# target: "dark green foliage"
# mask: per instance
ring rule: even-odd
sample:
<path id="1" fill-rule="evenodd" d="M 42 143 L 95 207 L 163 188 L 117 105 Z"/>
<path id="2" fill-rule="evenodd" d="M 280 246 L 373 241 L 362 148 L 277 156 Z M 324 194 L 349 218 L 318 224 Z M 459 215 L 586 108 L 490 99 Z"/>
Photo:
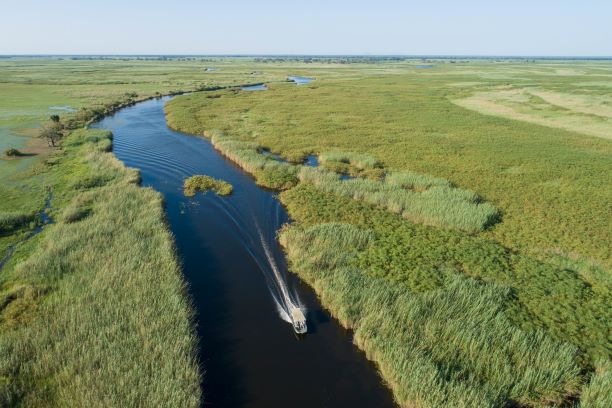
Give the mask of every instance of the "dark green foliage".
<path id="1" fill-rule="evenodd" d="M 18 149 L 14 148 L 7 148 L 4 153 L 8 157 L 14 157 L 21 156 L 22 154 Z"/>

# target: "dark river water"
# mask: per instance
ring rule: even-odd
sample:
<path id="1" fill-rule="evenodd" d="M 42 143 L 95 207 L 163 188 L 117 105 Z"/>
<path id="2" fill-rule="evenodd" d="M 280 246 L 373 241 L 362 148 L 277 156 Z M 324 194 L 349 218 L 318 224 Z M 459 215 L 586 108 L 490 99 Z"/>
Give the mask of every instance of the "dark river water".
<path id="1" fill-rule="evenodd" d="M 276 232 L 289 218 L 273 192 L 259 188 L 250 177 L 215 151 L 207 140 L 173 131 L 167 127 L 162 107 L 168 98 L 143 102 L 123 109 L 94 126 L 112 130 L 114 137 L 114 154 L 128 166 L 140 169 L 143 186 L 151 187 L 163 194 L 168 218 L 196 312 L 200 359 L 205 371 L 203 383 L 204 406 L 229 408 L 234 407 L 284 408 L 289 407 L 394 407 L 389 390 L 383 385 L 374 365 L 352 344 L 351 334 L 342 328 L 320 305 L 312 290 L 287 271 L 283 254 L 275 238 Z M 307 311 L 308 334 L 302 338 L 296 337 L 290 324 L 283 320 L 275 299 L 279 294 L 279 276 L 286 289 Z M 205 174 L 228 181 L 235 187 L 231 197 L 219 197 L 212 193 L 189 198 L 182 196 L 183 179 L 193 174 Z"/>

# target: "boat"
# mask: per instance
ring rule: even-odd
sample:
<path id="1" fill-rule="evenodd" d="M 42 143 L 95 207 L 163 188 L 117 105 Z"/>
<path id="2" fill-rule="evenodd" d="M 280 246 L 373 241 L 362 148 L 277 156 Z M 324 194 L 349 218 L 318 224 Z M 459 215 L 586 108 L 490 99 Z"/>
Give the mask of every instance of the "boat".
<path id="1" fill-rule="evenodd" d="M 291 310 L 291 317 L 292 323 L 294 330 L 297 334 L 305 334 L 307 331 L 306 319 L 301 309 L 292 305 Z"/>

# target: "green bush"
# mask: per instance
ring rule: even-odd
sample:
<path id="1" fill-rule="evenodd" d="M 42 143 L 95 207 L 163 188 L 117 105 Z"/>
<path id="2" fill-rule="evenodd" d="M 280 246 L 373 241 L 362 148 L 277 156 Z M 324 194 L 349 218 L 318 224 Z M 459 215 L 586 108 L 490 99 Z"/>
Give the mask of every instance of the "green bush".
<path id="1" fill-rule="evenodd" d="M 12 157 L 21 156 L 22 154 L 18 149 L 14 148 L 7 148 L 4 153 L 8 157 Z"/>

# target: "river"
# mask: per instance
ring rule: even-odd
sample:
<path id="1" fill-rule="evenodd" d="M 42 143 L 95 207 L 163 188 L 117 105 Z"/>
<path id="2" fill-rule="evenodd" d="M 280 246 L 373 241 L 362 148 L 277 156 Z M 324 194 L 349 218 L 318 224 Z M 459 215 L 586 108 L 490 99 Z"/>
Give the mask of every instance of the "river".
<path id="1" fill-rule="evenodd" d="M 277 231 L 289 218 L 273 192 L 258 187 L 252 178 L 217 152 L 206 139 L 176 132 L 167 127 L 162 106 L 169 98 L 142 102 L 123 109 L 94 125 L 111 130 L 114 134 L 113 149 L 116 156 L 127 165 L 141 170 L 142 185 L 159 191 L 165 199 L 165 208 L 196 314 L 200 359 L 205 371 L 203 382 L 204 406 L 273 408 L 278 407 L 395 407 L 390 391 L 385 387 L 374 365 L 353 345 L 351 333 L 342 328 L 321 306 L 313 291 L 287 270 L 282 251 L 275 238 Z M 288 290 L 307 311 L 308 334 L 300 339 L 295 335 L 290 324 L 282 319 L 275 301 L 279 291 L 276 276 L 280 276 Z M 233 195 L 221 198 L 211 192 L 190 198 L 182 194 L 183 179 L 194 174 L 203 174 L 222 179 L 234 185 Z"/>

